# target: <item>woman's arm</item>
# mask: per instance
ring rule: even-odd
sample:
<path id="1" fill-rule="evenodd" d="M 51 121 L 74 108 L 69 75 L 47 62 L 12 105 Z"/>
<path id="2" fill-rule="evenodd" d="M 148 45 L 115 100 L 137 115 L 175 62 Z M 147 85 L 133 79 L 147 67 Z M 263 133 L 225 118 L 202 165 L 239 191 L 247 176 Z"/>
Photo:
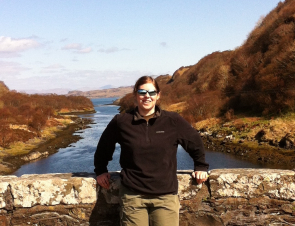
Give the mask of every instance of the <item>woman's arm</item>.
<path id="1" fill-rule="evenodd" d="M 205 160 L 205 150 L 202 139 L 201 138 L 199 134 L 187 121 L 180 116 L 178 115 L 177 125 L 178 135 L 178 142 L 189 154 L 192 158 L 194 162 L 194 172 L 204 172 L 206 173 L 208 171 L 209 165 Z M 204 180 L 203 175 L 205 174 L 201 173 L 197 173 L 197 175 L 201 176 L 202 174 L 202 178 L 198 180 Z"/>
<path id="2" fill-rule="evenodd" d="M 117 116 L 115 116 L 110 122 L 102 134 L 98 143 L 96 151 L 94 155 L 94 167 L 95 165 L 94 172 L 95 172 L 97 176 L 108 172 L 107 168 L 108 162 L 113 159 L 112 158 L 115 148 L 115 144 L 117 143 L 118 137 L 118 135 Z"/>

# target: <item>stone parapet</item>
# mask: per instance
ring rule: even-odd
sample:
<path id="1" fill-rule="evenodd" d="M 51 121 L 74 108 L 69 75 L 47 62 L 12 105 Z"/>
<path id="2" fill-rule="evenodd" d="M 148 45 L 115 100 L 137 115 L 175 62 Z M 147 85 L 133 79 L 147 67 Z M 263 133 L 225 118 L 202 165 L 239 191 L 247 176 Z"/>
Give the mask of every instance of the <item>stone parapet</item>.
<path id="1" fill-rule="evenodd" d="M 189 171 L 178 171 L 180 207 L 180 226 L 201 225 L 290 225 L 295 225 L 295 172 L 290 170 L 258 169 L 219 169 L 210 171 L 209 181 L 202 185 L 197 185 L 191 176 Z M 111 172 L 111 185 L 109 190 L 104 189 L 97 186 L 94 174 L 83 173 L 61 174 L 26 175 L 20 177 L 12 176 L 0 176 L 0 226 L 17 225 L 96 225 L 119 225 L 119 194 L 120 178 L 118 172 Z"/>

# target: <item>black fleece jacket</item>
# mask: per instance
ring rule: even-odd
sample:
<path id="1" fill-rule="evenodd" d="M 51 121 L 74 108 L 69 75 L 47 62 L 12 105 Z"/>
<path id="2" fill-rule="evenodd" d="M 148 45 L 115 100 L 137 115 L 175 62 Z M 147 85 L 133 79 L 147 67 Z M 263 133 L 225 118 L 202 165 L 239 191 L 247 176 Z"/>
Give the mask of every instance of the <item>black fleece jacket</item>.
<path id="1" fill-rule="evenodd" d="M 99 175 L 103 173 L 108 172 L 107 165 L 112 158 L 116 143 L 120 143 L 121 149 L 120 164 L 122 168 L 121 173 L 121 179 L 123 184 L 129 188 L 143 194 L 163 195 L 166 194 L 177 194 L 178 188 L 178 183 L 176 174 L 177 170 L 177 163 L 176 156 L 178 143 L 187 151 L 194 161 L 194 171 L 207 171 L 209 166 L 205 161 L 204 146 L 199 134 L 189 123 L 176 113 L 162 110 L 156 106 L 156 111 L 155 116 L 148 121 L 141 117 L 136 109 L 130 113 L 120 114 L 116 115 L 110 122 L 104 131 L 98 143 L 96 152 L 94 156 L 95 174 Z"/>

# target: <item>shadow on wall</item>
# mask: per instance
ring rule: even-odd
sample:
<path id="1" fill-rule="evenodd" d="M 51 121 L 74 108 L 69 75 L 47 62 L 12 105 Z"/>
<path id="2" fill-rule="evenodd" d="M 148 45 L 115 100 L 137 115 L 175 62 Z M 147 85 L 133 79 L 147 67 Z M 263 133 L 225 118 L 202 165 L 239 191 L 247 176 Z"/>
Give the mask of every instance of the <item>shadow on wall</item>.
<path id="1" fill-rule="evenodd" d="M 108 190 L 102 188 L 101 189 L 99 185 L 96 185 L 97 195 L 97 200 L 89 219 L 89 225 L 92 226 L 113 226 L 120 225 L 120 219 L 119 214 L 120 210 L 119 201 L 118 195 L 119 197 L 119 191 L 120 179 L 118 175 L 118 173 L 111 173 L 111 181 L 110 189 Z"/>
<path id="2" fill-rule="evenodd" d="M 120 208 L 119 203 L 119 199 L 118 194 L 119 196 L 120 177 L 118 172 L 111 172 L 111 178 L 110 189 L 108 190 L 102 188 L 96 183 L 96 202 L 94 207 L 91 212 L 89 219 L 89 226 L 113 226 L 120 225 L 120 219 L 119 214 Z M 73 173 L 71 177 L 91 177 L 95 180 L 95 174 L 83 173 Z"/>
<path id="3" fill-rule="evenodd" d="M 119 210 L 119 204 L 109 204 L 105 202 L 104 198 L 101 196 L 99 197 L 98 197 L 97 201 L 93 209 L 89 219 L 89 225 L 92 226 L 99 226 L 97 225 L 104 226 L 109 226 L 120 225 Z"/>

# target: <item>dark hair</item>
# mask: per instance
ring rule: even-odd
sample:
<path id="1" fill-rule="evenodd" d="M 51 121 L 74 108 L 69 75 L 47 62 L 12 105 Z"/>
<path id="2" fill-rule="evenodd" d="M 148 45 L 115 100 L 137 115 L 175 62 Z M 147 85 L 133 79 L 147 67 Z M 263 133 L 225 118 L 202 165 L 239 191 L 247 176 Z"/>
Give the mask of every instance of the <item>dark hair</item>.
<path id="1" fill-rule="evenodd" d="M 139 78 L 136 82 L 134 86 L 133 92 L 134 96 L 137 92 L 140 86 L 145 84 L 148 83 L 152 83 L 156 89 L 157 93 L 161 92 L 160 91 L 159 85 L 158 84 L 156 80 L 150 76 L 143 76 Z"/>

